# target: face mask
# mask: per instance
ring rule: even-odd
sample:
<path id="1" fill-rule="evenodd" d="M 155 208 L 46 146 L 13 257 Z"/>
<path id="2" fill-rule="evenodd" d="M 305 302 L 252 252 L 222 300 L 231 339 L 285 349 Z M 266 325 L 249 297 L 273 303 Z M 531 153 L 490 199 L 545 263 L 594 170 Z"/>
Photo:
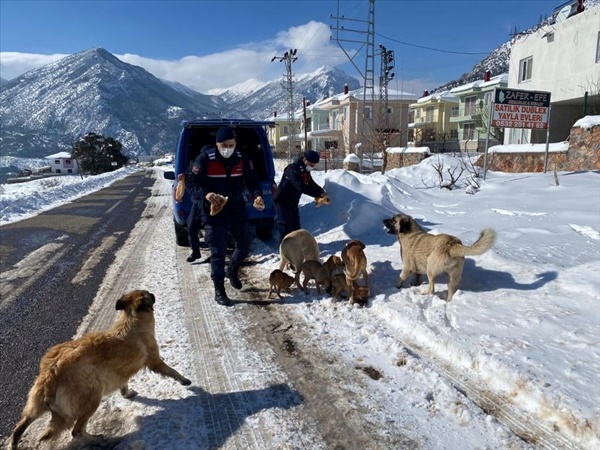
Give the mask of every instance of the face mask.
<path id="1" fill-rule="evenodd" d="M 308 165 L 307 165 L 306 168 L 307 171 L 309 172 L 315 169 L 313 168 L 315 167 Z"/>
<path id="2" fill-rule="evenodd" d="M 228 158 L 232 155 L 235 149 L 236 148 L 218 148 L 219 152 L 223 157 L 227 159 Z"/>

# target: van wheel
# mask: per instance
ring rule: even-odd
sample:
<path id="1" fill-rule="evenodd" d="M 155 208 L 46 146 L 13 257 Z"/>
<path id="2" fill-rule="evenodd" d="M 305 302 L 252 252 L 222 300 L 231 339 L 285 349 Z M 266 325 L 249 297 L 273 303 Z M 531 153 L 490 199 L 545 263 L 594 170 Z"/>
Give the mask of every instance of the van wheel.
<path id="1" fill-rule="evenodd" d="M 189 242 L 187 230 L 186 228 L 174 221 L 176 240 L 178 246 L 187 247 L 189 247 Z"/>
<path id="2" fill-rule="evenodd" d="M 264 240 L 268 240 L 272 235 L 273 227 L 273 223 L 270 223 L 266 224 L 256 225 L 256 234 L 259 239 Z"/>

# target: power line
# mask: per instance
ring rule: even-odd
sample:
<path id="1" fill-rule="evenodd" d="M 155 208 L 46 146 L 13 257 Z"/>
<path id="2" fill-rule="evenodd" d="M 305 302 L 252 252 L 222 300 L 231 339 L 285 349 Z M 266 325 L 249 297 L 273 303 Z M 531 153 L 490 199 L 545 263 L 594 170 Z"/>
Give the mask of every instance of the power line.
<path id="1" fill-rule="evenodd" d="M 468 55 L 489 55 L 490 52 L 462 52 L 446 50 L 439 49 L 410 43 L 402 41 L 383 35 L 379 33 L 374 33 L 377 35 L 388 40 L 405 45 L 423 49 L 445 53 L 453 54 Z"/>

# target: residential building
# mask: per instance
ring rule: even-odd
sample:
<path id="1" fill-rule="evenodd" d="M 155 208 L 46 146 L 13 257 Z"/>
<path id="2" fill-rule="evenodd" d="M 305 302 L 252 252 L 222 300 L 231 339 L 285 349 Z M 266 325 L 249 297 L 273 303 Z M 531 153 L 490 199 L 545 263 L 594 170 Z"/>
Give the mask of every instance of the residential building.
<path id="1" fill-rule="evenodd" d="M 61 152 L 47 156 L 44 158 L 50 160 L 51 172 L 57 174 L 79 174 L 79 166 L 76 160 L 72 159 L 70 153 L 66 152 Z"/>
<path id="2" fill-rule="evenodd" d="M 582 11 L 577 1 L 570 1 L 555 10 L 554 23 L 542 27 L 532 34 L 521 36 L 513 43 L 511 52 L 508 87 L 513 89 L 551 92 L 551 103 L 549 123 L 549 138 L 551 143 L 567 140 L 575 121 L 585 115 L 600 114 L 600 4 L 587 7 Z M 506 129 L 504 144 L 546 142 L 547 130 Z"/>
<path id="3" fill-rule="evenodd" d="M 271 127 L 268 127 L 267 132 L 268 139 L 274 155 L 280 156 L 284 153 L 287 153 L 288 148 L 287 145 L 280 145 L 283 137 L 286 142 L 290 132 L 290 121 L 287 114 L 283 115 L 279 115 L 275 112 L 264 120 L 275 122 L 275 126 Z"/>
<path id="4" fill-rule="evenodd" d="M 423 96 L 415 103 L 409 104 L 410 112 L 410 121 L 408 125 L 409 131 L 409 140 L 417 146 L 425 145 L 429 146 L 432 151 L 457 150 L 458 134 L 458 126 L 456 122 L 452 122 L 450 119 L 457 116 L 459 111 L 458 100 L 447 91 L 431 94 L 424 90 Z M 447 140 L 456 143 L 454 146 L 448 145 Z"/>
<path id="5" fill-rule="evenodd" d="M 330 96 L 306 108 L 307 138 L 309 148 L 322 152 L 329 158 L 341 158 L 350 153 L 358 154 L 380 152 L 387 146 L 406 146 L 408 131 L 408 106 L 418 98 L 415 94 L 388 89 L 388 107 L 386 112 L 378 96 L 364 107 L 363 97 L 364 93 L 362 88 L 351 91 L 346 87 L 343 93 Z M 304 127 L 296 137 L 304 145 Z M 297 120 L 303 119 L 304 110 L 296 111 Z M 362 121 L 364 113 L 366 121 Z"/>
<path id="6" fill-rule="evenodd" d="M 458 139 L 461 151 L 483 151 L 488 134 L 487 130 L 491 104 L 494 100 L 494 92 L 496 88 L 506 88 L 508 84 L 508 74 L 502 74 L 492 77 L 487 70 L 483 79 L 450 89 L 450 94 L 458 99 L 458 113 L 450 118 L 450 122 L 458 125 Z M 499 144 L 503 142 L 503 129 L 491 129 L 490 134 L 490 146 Z"/>

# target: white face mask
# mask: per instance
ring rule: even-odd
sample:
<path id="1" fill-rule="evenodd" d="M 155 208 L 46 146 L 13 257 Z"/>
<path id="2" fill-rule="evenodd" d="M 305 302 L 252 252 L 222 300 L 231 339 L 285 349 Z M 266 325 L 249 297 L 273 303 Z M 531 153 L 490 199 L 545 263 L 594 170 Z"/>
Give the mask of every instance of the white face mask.
<path id="1" fill-rule="evenodd" d="M 218 148 L 219 153 L 225 158 L 227 159 L 228 158 L 232 155 L 235 149 L 236 148 L 226 148 L 222 147 L 224 148 Z"/>
<path id="2" fill-rule="evenodd" d="M 314 168 L 314 167 L 309 165 L 306 165 L 306 170 L 309 172 L 315 169 Z"/>

